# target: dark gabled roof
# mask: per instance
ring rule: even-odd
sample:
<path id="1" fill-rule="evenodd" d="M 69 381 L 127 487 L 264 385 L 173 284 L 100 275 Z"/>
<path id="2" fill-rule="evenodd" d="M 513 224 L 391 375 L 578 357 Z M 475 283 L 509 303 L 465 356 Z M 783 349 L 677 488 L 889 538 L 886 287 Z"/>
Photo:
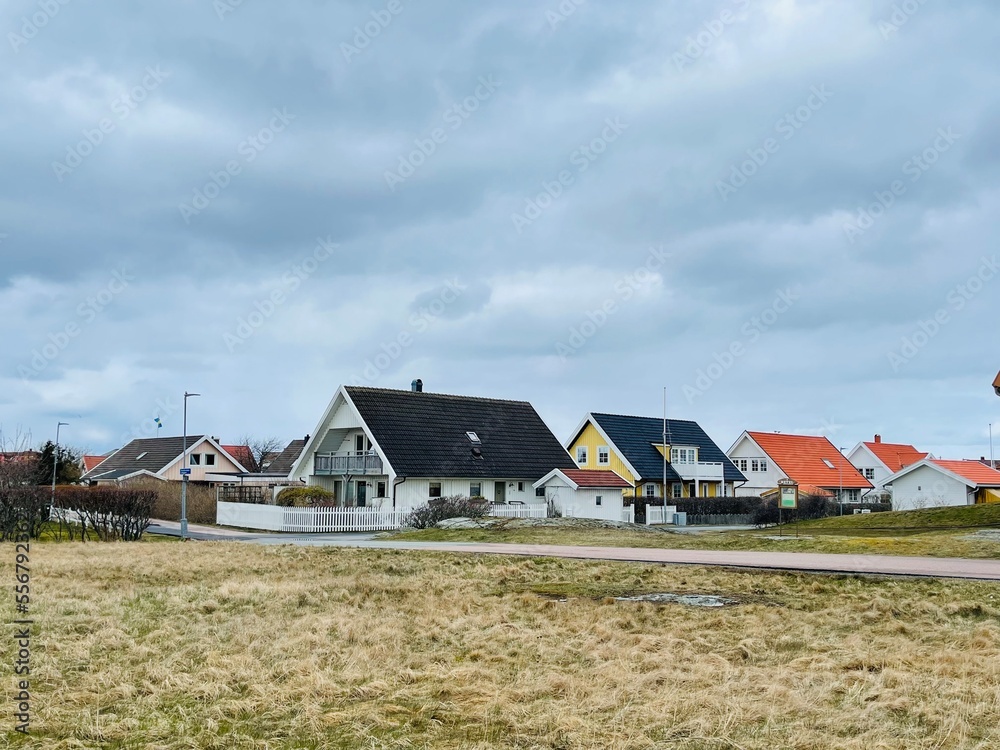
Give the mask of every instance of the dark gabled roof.
<path id="1" fill-rule="evenodd" d="M 105 470 L 100 468 L 87 474 L 86 478 L 91 481 L 102 481 L 119 480 L 141 472 L 141 469 L 125 469 Z"/>
<path id="2" fill-rule="evenodd" d="M 348 386 L 346 390 L 398 477 L 456 477 L 538 480 L 555 468 L 576 469 L 575 462 L 542 420 L 530 403 L 420 392 Z M 466 432 L 475 432 L 481 443 L 473 444 Z M 480 448 L 481 459 L 473 455 L 473 448 Z"/>
<path id="3" fill-rule="evenodd" d="M 655 446 L 663 443 L 663 419 L 595 413 L 591 416 L 632 466 L 640 475 L 639 479 L 661 481 L 663 476 L 663 456 Z M 667 419 L 668 445 L 697 447 L 700 462 L 723 462 L 725 482 L 747 482 L 746 478 L 695 421 Z M 668 462 L 667 467 L 667 481 L 682 481 L 680 477 Z"/>
<path id="4" fill-rule="evenodd" d="M 292 440 L 285 449 L 266 465 L 266 473 L 271 474 L 282 474 L 286 475 L 290 473 L 293 465 L 301 454 L 308 440 L 308 436 L 304 439 Z"/>
<path id="5" fill-rule="evenodd" d="M 146 470 L 155 474 L 183 454 L 184 439 L 179 437 L 135 439 L 126 445 L 101 463 L 94 469 L 84 475 L 81 479 L 108 478 L 99 475 L 121 470 L 137 471 Z M 187 436 L 187 444 L 189 448 L 200 440 L 204 436 Z"/>

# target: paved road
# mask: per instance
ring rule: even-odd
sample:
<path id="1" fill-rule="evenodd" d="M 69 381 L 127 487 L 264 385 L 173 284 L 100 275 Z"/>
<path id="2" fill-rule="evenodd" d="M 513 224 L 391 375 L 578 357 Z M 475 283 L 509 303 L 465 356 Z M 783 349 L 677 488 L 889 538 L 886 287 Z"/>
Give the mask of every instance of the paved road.
<path id="1" fill-rule="evenodd" d="M 192 538 L 209 541 L 229 540 L 269 545 L 332 546 L 359 548 L 434 551 L 458 553 L 534 556 L 684 565 L 697 565 L 824 573 L 839 573 L 989 580 L 1000 580 L 1000 560 L 978 560 L 955 558 L 908 557 L 874 555 L 870 556 L 785 552 L 688 550 L 512 544 L 380 541 L 373 539 L 374 534 L 277 534 L 244 532 L 192 525 L 188 528 Z M 177 523 L 157 521 L 149 526 L 152 533 L 179 534 Z"/>

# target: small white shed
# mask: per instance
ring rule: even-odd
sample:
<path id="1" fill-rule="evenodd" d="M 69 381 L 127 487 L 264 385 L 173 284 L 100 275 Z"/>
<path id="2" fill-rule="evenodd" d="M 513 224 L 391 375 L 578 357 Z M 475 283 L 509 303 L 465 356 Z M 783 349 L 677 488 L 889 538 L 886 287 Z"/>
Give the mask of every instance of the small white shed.
<path id="1" fill-rule="evenodd" d="M 633 487 L 630 483 L 611 470 L 555 469 L 532 485 L 536 490 L 543 489 L 546 501 L 551 502 L 566 517 L 587 518 L 620 522 L 624 520 L 624 490 Z"/>

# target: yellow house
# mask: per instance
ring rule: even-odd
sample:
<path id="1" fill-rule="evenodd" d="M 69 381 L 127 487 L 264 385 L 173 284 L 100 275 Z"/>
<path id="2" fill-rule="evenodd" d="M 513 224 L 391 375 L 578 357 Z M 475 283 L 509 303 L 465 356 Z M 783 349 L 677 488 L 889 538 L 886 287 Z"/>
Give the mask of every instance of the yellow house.
<path id="1" fill-rule="evenodd" d="M 675 499 L 701 497 L 734 496 L 736 486 L 747 480 L 697 423 L 692 421 L 625 416 L 590 412 L 574 432 L 566 446 L 580 468 L 614 471 L 631 485 L 625 496 Z"/>

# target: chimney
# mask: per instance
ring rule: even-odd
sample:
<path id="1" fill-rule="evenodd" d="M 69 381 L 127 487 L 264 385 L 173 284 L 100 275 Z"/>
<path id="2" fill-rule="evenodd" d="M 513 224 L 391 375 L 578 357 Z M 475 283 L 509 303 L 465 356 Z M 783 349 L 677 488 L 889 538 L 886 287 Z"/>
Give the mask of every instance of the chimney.
<path id="1" fill-rule="evenodd" d="M 423 381 L 419 378 L 411 381 L 411 390 L 418 393 L 423 391 Z"/>
<path id="2" fill-rule="evenodd" d="M 874 442 L 879 445 L 882 441 L 882 439 L 881 435 L 877 434 L 874 437 Z"/>

